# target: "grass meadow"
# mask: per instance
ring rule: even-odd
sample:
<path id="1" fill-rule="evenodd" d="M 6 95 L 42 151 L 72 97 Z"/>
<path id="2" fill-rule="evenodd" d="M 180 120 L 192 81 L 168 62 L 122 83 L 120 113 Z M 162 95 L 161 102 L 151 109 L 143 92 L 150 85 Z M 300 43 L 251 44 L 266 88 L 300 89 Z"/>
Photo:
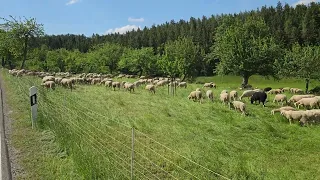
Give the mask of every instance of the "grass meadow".
<path id="1" fill-rule="evenodd" d="M 41 79 L 34 77 L 14 77 L 3 71 L 3 75 L 9 95 L 10 106 L 13 110 L 26 113 L 20 120 L 24 125 L 15 131 L 30 131 L 28 135 L 33 136 L 35 131 L 42 134 L 48 131 L 52 137 L 51 142 L 57 150 L 49 156 L 43 154 L 45 161 L 30 162 L 25 160 L 34 155 L 28 152 L 21 162 L 27 171 L 31 173 L 42 173 L 41 167 L 47 167 L 46 179 L 106 179 L 130 179 L 132 144 L 132 127 L 134 127 L 134 163 L 133 174 L 135 179 L 223 179 L 219 174 L 231 179 L 320 179 L 320 127 L 316 125 L 300 127 L 297 121 L 290 126 L 288 121 L 278 114 L 272 116 L 269 111 L 280 106 L 272 102 L 274 95 L 270 95 L 265 108 L 260 105 L 251 105 L 247 98 L 244 99 L 249 115 L 244 116 L 220 103 L 219 94 L 223 89 L 232 90 L 237 89 L 242 79 L 234 76 L 214 77 L 198 77 L 195 82 L 215 82 L 218 88 L 214 90 L 214 102 L 209 102 L 206 98 L 203 104 L 186 99 L 189 93 L 203 84 L 188 84 L 187 88 L 177 89 L 176 96 L 170 96 L 166 87 L 156 88 L 156 94 L 151 94 L 142 87 L 137 88 L 134 93 L 127 92 L 122 89 L 114 91 L 103 86 L 94 85 L 77 85 L 74 91 L 60 87 L 53 91 L 44 89 L 40 86 Z M 248 82 L 255 87 L 263 88 L 269 86 L 274 88 L 285 87 L 291 87 L 304 88 L 304 81 L 297 79 L 288 79 L 277 81 L 265 79 L 259 76 L 252 76 Z M 28 88 L 35 84 L 39 89 L 39 110 L 37 126 L 37 130 L 31 130 L 31 123 L 28 114 L 29 107 Z M 27 142 L 35 144 L 38 136 L 31 137 L 13 136 L 14 145 L 22 151 L 26 151 Z M 319 82 L 311 81 L 310 88 L 320 84 Z M 42 149 L 46 145 L 39 143 L 36 148 Z M 42 166 L 33 168 L 34 163 Z M 134 79 L 121 79 L 127 81 L 134 81 Z M 63 170 L 57 171 L 57 166 Z M 40 174 L 35 177 L 44 177 Z M 14 127 L 21 126 L 17 123 Z"/>

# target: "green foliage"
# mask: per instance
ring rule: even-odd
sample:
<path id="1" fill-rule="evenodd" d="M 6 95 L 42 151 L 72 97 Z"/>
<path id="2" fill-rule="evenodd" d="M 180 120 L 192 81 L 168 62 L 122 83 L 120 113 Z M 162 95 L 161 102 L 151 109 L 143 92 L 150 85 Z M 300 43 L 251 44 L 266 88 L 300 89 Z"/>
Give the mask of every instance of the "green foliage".
<path id="1" fill-rule="evenodd" d="M 194 71 L 197 60 L 198 59 L 201 52 L 199 50 L 199 46 L 194 44 L 191 38 L 183 37 L 184 38 L 181 37 L 177 40 L 166 43 L 165 48 L 164 54 L 159 63 L 162 69 L 165 74 L 170 76 L 171 77 L 183 76 L 184 78 L 192 75 Z"/>
<path id="2" fill-rule="evenodd" d="M 274 63 L 275 59 L 281 57 L 280 47 L 276 43 L 274 39 L 270 34 L 269 30 L 263 19 L 258 17 L 249 17 L 243 22 L 242 20 L 238 20 L 226 29 L 222 26 L 218 28 L 218 31 L 215 37 L 216 41 L 213 54 L 220 60 L 217 70 L 218 74 L 230 74 L 239 75 L 245 78 L 248 78 L 253 75 L 256 74 L 267 76 L 275 76 L 275 72 Z"/>
<path id="3" fill-rule="evenodd" d="M 150 75 L 155 73 L 157 68 L 156 66 L 157 64 L 157 56 L 154 55 L 153 50 L 152 48 L 148 47 L 149 48 L 135 49 L 126 49 L 121 57 L 121 59 L 119 62 L 119 69 L 123 71 L 126 70 L 127 72 L 137 74 L 138 72 L 141 76 L 143 74 L 146 75 Z"/>
<path id="4" fill-rule="evenodd" d="M 5 42 L 9 49 L 14 55 L 18 57 L 22 57 L 23 59 L 21 66 L 21 68 L 24 68 L 25 64 L 25 63 L 29 49 L 30 38 L 37 37 L 44 35 L 44 29 L 42 24 L 37 23 L 35 18 L 29 18 L 31 19 L 24 18 L 24 20 L 19 19 L 19 20 L 16 19 L 12 16 L 10 16 L 11 20 L 9 20 L 5 18 L 0 18 L 6 23 L 2 24 L 1 24 L 0 28 L 5 31 L 6 31 L 7 35 L 6 41 Z"/>
<path id="5" fill-rule="evenodd" d="M 287 50 L 283 63 L 279 63 L 279 74 L 283 76 L 287 76 L 304 78 L 309 79 L 320 79 L 320 47 L 318 46 L 309 46 L 303 47 L 298 44 L 295 44 L 292 48 L 291 50 Z"/>

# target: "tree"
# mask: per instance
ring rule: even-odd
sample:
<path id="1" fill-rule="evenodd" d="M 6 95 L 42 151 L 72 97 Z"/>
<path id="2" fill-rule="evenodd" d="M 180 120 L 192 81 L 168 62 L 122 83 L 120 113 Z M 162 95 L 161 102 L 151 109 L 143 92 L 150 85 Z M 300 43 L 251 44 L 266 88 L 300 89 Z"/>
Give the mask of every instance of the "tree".
<path id="1" fill-rule="evenodd" d="M 153 52 L 153 48 L 149 47 L 148 48 L 134 49 L 126 49 L 119 62 L 119 67 L 120 69 L 128 71 L 132 73 L 139 73 L 139 77 L 143 74 L 151 75 L 155 73 L 157 59 L 157 55 L 156 57 Z"/>
<path id="2" fill-rule="evenodd" d="M 280 47 L 277 44 L 274 39 L 270 34 L 269 29 L 262 18 L 258 17 L 248 17 L 244 22 L 238 19 L 237 21 L 226 28 L 218 28 L 215 39 L 216 41 L 213 52 L 216 58 L 220 59 L 220 63 L 218 64 L 217 71 L 219 75 L 229 74 L 240 75 L 243 79 L 242 85 L 247 85 L 250 76 L 257 74 L 265 76 L 275 76 L 276 74 L 274 66 L 275 59 L 281 57 Z"/>
<path id="3" fill-rule="evenodd" d="M 118 67 L 117 67 L 124 50 L 124 49 L 120 44 L 110 43 L 106 43 L 98 45 L 97 46 L 93 48 L 94 54 L 95 52 L 98 59 L 98 63 L 109 68 L 110 73 L 112 74 Z"/>
<path id="4" fill-rule="evenodd" d="M 278 66 L 279 68 L 279 74 L 283 76 L 292 77 L 297 77 L 306 79 L 306 94 L 308 91 L 309 81 L 312 79 L 320 79 L 320 47 L 318 46 L 310 46 L 302 47 L 298 44 L 295 44 L 292 48 L 291 50 L 287 50 L 284 59 L 283 63 Z"/>
<path id="5" fill-rule="evenodd" d="M 11 41 L 14 42 L 14 47 L 20 47 L 15 49 L 20 52 L 16 52 L 21 55 L 22 55 L 23 59 L 21 66 L 21 70 L 22 69 L 24 68 L 27 57 L 28 50 L 28 46 L 30 42 L 30 39 L 34 37 L 39 37 L 45 34 L 44 33 L 43 25 L 37 23 L 35 18 L 29 18 L 31 19 L 24 18 L 24 20 L 19 19 L 19 20 L 16 19 L 12 16 L 10 16 L 11 20 L 6 19 L 4 18 L 0 18 L 6 22 L 0 26 L 8 32 Z"/>
<path id="6" fill-rule="evenodd" d="M 183 81 L 186 77 L 187 77 L 191 76 L 194 72 L 195 70 L 195 66 L 200 54 L 200 50 L 199 46 L 194 44 L 191 38 L 185 37 L 179 37 L 178 40 L 174 41 L 170 41 L 165 44 L 165 51 L 159 63 L 162 69 L 166 75 L 168 75 L 173 78 L 179 76 L 181 76 Z"/>

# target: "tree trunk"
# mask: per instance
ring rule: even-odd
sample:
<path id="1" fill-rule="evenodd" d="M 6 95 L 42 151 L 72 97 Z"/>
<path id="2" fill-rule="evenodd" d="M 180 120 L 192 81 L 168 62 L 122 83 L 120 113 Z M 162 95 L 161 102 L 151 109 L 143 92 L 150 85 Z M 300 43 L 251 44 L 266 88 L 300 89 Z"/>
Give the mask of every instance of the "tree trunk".
<path id="1" fill-rule="evenodd" d="M 23 57 L 23 61 L 21 67 L 22 70 L 24 68 L 27 56 L 28 41 L 28 40 L 27 36 L 24 43 Z"/>
<path id="2" fill-rule="evenodd" d="M 2 67 L 5 67 L 5 57 L 2 57 Z"/>
<path id="3" fill-rule="evenodd" d="M 309 81 L 310 81 L 307 77 L 306 82 L 306 95 L 308 93 Z"/>
<path id="4" fill-rule="evenodd" d="M 182 83 L 184 81 L 187 75 L 185 74 L 183 74 L 183 77 L 181 81 Z"/>
<path id="5" fill-rule="evenodd" d="M 248 83 L 249 76 L 247 75 L 243 75 L 242 78 L 243 78 L 242 82 L 241 86 L 242 84 L 242 87 L 246 86 Z"/>

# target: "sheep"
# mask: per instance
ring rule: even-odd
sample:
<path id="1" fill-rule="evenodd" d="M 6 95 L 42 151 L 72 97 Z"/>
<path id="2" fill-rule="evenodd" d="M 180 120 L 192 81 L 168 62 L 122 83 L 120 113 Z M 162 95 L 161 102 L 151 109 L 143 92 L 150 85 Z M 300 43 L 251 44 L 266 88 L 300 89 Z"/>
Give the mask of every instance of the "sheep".
<path id="1" fill-rule="evenodd" d="M 227 93 L 221 93 L 220 96 L 220 101 L 223 103 L 227 103 L 229 99 L 229 94 Z"/>
<path id="2" fill-rule="evenodd" d="M 120 82 L 112 82 L 112 85 L 114 92 L 116 87 L 120 90 Z"/>
<path id="3" fill-rule="evenodd" d="M 282 103 L 282 107 L 284 102 L 287 104 L 287 98 L 285 94 L 277 94 L 274 99 L 273 102 L 273 103 L 277 102 L 277 103 L 281 102 Z"/>
<path id="4" fill-rule="evenodd" d="M 42 78 L 42 83 L 45 83 L 47 81 L 55 81 L 55 77 L 53 76 L 46 76 Z"/>
<path id="5" fill-rule="evenodd" d="M 236 110 L 240 110 L 242 113 L 242 115 L 246 115 L 246 107 L 245 103 L 244 103 L 240 101 L 234 101 L 231 103 L 229 103 L 229 107 L 232 107 L 230 105 L 232 104 L 235 109 Z"/>
<path id="6" fill-rule="evenodd" d="M 212 88 L 216 88 L 216 84 L 215 84 L 212 82 L 208 83 L 205 83 L 203 87 L 203 88 L 206 87 Z"/>
<path id="7" fill-rule="evenodd" d="M 112 81 L 107 80 L 106 82 L 105 80 L 105 86 L 108 87 L 112 87 Z"/>
<path id="8" fill-rule="evenodd" d="M 238 97 L 238 95 L 237 91 L 234 90 L 230 92 L 229 97 L 231 101 L 235 101 Z"/>
<path id="9" fill-rule="evenodd" d="M 239 98 L 240 101 L 243 97 L 247 97 L 249 98 L 257 91 L 250 90 L 245 90 Z"/>
<path id="10" fill-rule="evenodd" d="M 62 78 L 58 77 L 55 78 L 55 83 L 57 84 L 61 84 L 61 82 Z"/>
<path id="11" fill-rule="evenodd" d="M 155 95 L 155 86 L 153 85 L 146 85 L 145 89 L 151 91 L 149 92 L 153 92 Z"/>
<path id="12" fill-rule="evenodd" d="M 282 110 L 291 111 L 289 110 L 295 111 L 295 109 L 293 107 L 289 106 L 285 106 L 277 109 L 273 109 L 271 112 L 272 115 L 276 114 L 274 113 L 277 112 L 281 112 Z"/>
<path id="13" fill-rule="evenodd" d="M 136 86 L 134 87 L 139 87 L 142 83 L 140 81 L 135 81 L 133 84 Z"/>
<path id="14" fill-rule="evenodd" d="M 134 93 L 134 87 L 135 89 L 134 84 L 130 83 L 125 83 L 124 86 L 125 89 L 130 91 L 130 94 L 132 89 Z"/>
<path id="15" fill-rule="evenodd" d="M 67 79 L 65 78 L 61 80 L 61 85 L 65 87 L 69 87 L 71 90 L 72 91 L 73 84 L 71 79 Z"/>
<path id="16" fill-rule="evenodd" d="M 187 83 L 185 82 L 180 82 L 177 87 L 183 87 L 187 88 Z"/>
<path id="17" fill-rule="evenodd" d="M 288 101 L 289 104 L 294 103 L 302 99 L 303 98 L 307 98 L 316 97 L 313 95 L 293 95 Z"/>
<path id="18" fill-rule="evenodd" d="M 307 106 L 311 108 L 316 108 L 318 106 L 320 109 L 320 102 L 318 98 L 314 97 L 310 98 L 303 98 L 295 103 L 294 104 L 297 108 L 297 105 L 299 110 L 300 106 L 301 105 L 306 106 L 307 108 Z"/>
<path id="19" fill-rule="evenodd" d="M 290 87 L 285 87 L 281 90 L 283 90 L 283 92 L 289 91 L 288 92 L 290 91 Z"/>
<path id="20" fill-rule="evenodd" d="M 293 92 L 296 94 L 303 94 L 305 92 L 301 89 L 297 89 Z"/>
<path id="21" fill-rule="evenodd" d="M 263 105 L 263 107 L 265 107 L 265 103 L 267 98 L 267 94 L 264 92 L 255 92 L 251 97 L 251 104 L 253 104 L 253 102 L 259 101 L 259 105 L 260 103 L 261 101 Z"/>
<path id="22" fill-rule="evenodd" d="M 41 85 L 46 87 L 48 90 L 49 88 L 54 90 L 55 88 L 55 82 L 53 81 L 47 81 L 41 84 Z"/>
<path id="23" fill-rule="evenodd" d="M 163 86 L 168 83 L 167 82 L 166 80 L 162 80 L 158 82 L 157 82 L 156 86 Z"/>
<path id="24" fill-rule="evenodd" d="M 300 120 L 300 125 L 302 126 L 306 124 L 306 123 L 311 121 L 315 122 L 316 121 L 320 121 L 320 110 L 306 110 L 303 114 Z"/>
<path id="25" fill-rule="evenodd" d="M 200 91 L 192 91 L 188 96 L 189 101 L 191 99 L 193 99 L 193 101 L 198 100 L 199 100 L 200 104 L 202 103 L 202 92 Z"/>
<path id="26" fill-rule="evenodd" d="M 196 88 L 195 92 L 196 91 L 201 91 L 201 88 Z"/>
<path id="27" fill-rule="evenodd" d="M 268 91 L 268 94 L 278 94 L 282 93 L 282 90 L 280 89 L 270 89 L 272 90 Z"/>
<path id="28" fill-rule="evenodd" d="M 228 93 L 228 90 L 223 90 L 220 94 Z"/>
<path id="29" fill-rule="evenodd" d="M 300 120 L 302 117 L 305 111 L 291 111 L 281 110 L 280 113 L 281 111 L 281 115 L 285 116 L 289 121 L 290 125 L 291 123 L 291 121 L 294 120 Z"/>
<path id="30" fill-rule="evenodd" d="M 213 91 L 211 90 L 207 90 L 206 94 L 207 98 L 211 100 L 212 102 L 213 100 Z"/>

